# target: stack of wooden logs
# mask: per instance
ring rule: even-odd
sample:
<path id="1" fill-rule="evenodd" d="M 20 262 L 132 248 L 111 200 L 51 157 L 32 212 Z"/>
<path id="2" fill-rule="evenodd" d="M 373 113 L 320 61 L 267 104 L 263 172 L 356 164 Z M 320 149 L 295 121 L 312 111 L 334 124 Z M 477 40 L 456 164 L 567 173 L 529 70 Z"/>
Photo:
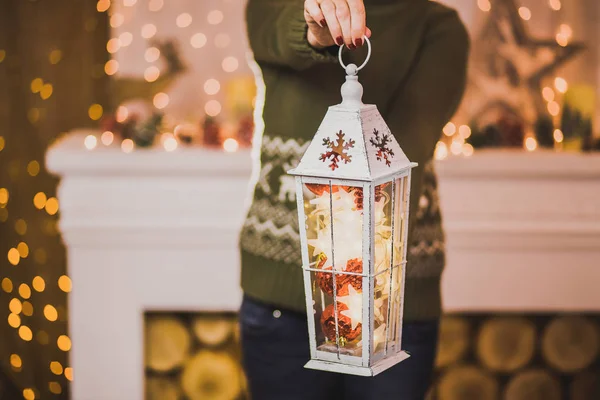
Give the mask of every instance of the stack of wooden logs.
<path id="1" fill-rule="evenodd" d="M 600 317 L 575 315 L 569 316 L 480 316 L 467 316 L 451 316 L 443 318 L 440 329 L 440 339 L 437 361 L 437 380 L 427 399 L 451 400 L 600 400 Z"/>
<path id="2" fill-rule="evenodd" d="M 238 400 L 247 399 L 245 387 L 245 379 L 240 363 L 239 332 L 235 314 L 201 314 L 197 315 L 156 313 L 147 315 L 145 329 L 146 395 L 146 400 Z"/>

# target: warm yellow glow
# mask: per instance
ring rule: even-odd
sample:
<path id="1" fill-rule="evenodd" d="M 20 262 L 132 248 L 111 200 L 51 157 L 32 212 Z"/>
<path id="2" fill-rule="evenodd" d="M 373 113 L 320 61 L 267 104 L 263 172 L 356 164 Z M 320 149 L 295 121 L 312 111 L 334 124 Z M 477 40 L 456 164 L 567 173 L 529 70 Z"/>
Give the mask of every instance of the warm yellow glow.
<path id="1" fill-rule="evenodd" d="M 453 140 L 450 146 L 450 152 L 454 155 L 458 155 L 462 153 L 462 148 L 463 142 L 459 140 Z"/>
<path id="2" fill-rule="evenodd" d="M 141 36 L 146 39 L 152 38 L 156 33 L 157 29 L 155 25 L 150 23 L 144 25 L 141 30 Z"/>
<path id="3" fill-rule="evenodd" d="M 569 39 L 572 37 L 573 33 L 573 31 L 571 27 L 567 24 L 561 24 L 559 28 L 559 32 Z"/>
<path id="4" fill-rule="evenodd" d="M 100 139 L 103 145 L 108 146 L 112 144 L 114 139 L 114 134 L 110 131 L 104 131 L 101 135 Z"/>
<path id="5" fill-rule="evenodd" d="M 220 84 L 218 80 L 214 79 L 209 79 L 205 82 L 204 86 L 204 90 L 206 94 L 210 95 L 214 95 L 218 93 L 220 89 Z"/>
<path id="6" fill-rule="evenodd" d="M 563 132 L 559 129 L 555 129 L 553 133 L 553 137 L 556 143 L 559 143 L 563 142 L 564 138 Z"/>
<path id="7" fill-rule="evenodd" d="M 49 304 L 44 307 L 44 315 L 49 321 L 53 322 L 57 320 L 58 316 L 58 315 L 57 311 L 55 307 Z"/>
<path id="8" fill-rule="evenodd" d="M 239 66 L 239 63 L 236 57 L 230 56 L 231 57 L 226 57 L 222 62 L 222 69 L 226 72 L 233 72 L 237 70 Z"/>
<path id="9" fill-rule="evenodd" d="M 55 65 L 59 63 L 62 58 L 62 53 L 60 50 L 56 49 L 54 50 L 52 50 L 49 55 L 49 62 L 53 65 Z"/>
<path id="10" fill-rule="evenodd" d="M 5 145 L 5 141 L 4 137 L 0 136 L 0 151 L 2 151 L 4 149 Z"/>
<path id="11" fill-rule="evenodd" d="M 64 369 L 64 374 L 67 380 L 72 381 L 73 381 L 73 369 L 70 367 L 68 367 Z"/>
<path id="12" fill-rule="evenodd" d="M 561 93 L 566 93 L 566 92 L 568 89 L 568 84 L 566 80 L 564 78 L 560 77 L 556 77 L 554 81 L 554 85 L 557 90 Z"/>
<path id="13" fill-rule="evenodd" d="M 18 251 L 16 248 L 12 248 L 8 250 L 7 256 L 9 263 L 16 266 L 19 262 L 20 260 L 20 256 Z"/>
<path id="14" fill-rule="evenodd" d="M 29 162 L 27 166 L 27 171 L 30 176 L 34 177 L 38 175 L 40 170 L 40 165 L 38 161 L 34 160 L 33 160 Z"/>
<path id="15" fill-rule="evenodd" d="M 482 11 L 487 12 L 491 10 L 491 4 L 489 0 L 477 0 L 478 7 L 482 10 Z"/>
<path id="16" fill-rule="evenodd" d="M 438 141 L 435 148 L 434 157 L 436 160 L 440 160 L 445 159 L 448 155 L 448 151 L 447 146 L 444 142 Z"/>
<path id="17" fill-rule="evenodd" d="M 130 7 L 136 4 L 137 2 L 137 0 L 123 0 L 123 2 L 124 6 L 129 7 Z"/>
<path id="18" fill-rule="evenodd" d="M 553 116 L 558 116 L 560 112 L 560 108 L 559 104 L 555 101 L 550 101 L 547 106 L 549 114 Z"/>
<path id="19" fill-rule="evenodd" d="M 100 12 L 104 12 L 108 10 L 111 4 L 111 1 L 109 0 L 99 0 L 97 4 L 97 11 Z"/>
<path id="20" fill-rule="evenodd" d="M 4 49 L 0 49 L 0 63 L 2 63 L 5 59 L 6 55 L 6 51 Z"/>
<path id="21" fill-rule="evenodd" d="M 121 46 L 121 42 L 119 38 L 112 38 L 107 42 L 106 47 L 107 51 L 112 54 L 116 53 L 120 48 Z"/>
<path id="22" fill-rule="evenodd" d="M 205 110 L 206 114 L 213 117 L 218 115 L 221 111 L 221 104 L 216 100 L 209 100 L 205 105 Z"/>
<path id="23" fill-rule="evenodd" d="M 149 47 L 145 52 L 145 60 L 148 62 L 153 62 L 157 60 L 160 56 L 160 51 L 158 48 L 154 47 Z"/>
<path id="24" fill-rule="evenodd" d="M 162 109 L 166 107 L 169 103 L 170 100 L 168 95 L 166 93 L 160 92 L 154 96 L 153 101 L 154 106 L 158 109 Z"/>
<path id="25" fill-rule="evenodd" d="M 189 26 L 192 22 L 192 16 L 188 13 L 181 13 L 176 19 L 176 25 L 181 28 L 184 28 Z"/>
<path id="26" fill-rule="evenodd" d="M 149 82 L 153 82 L 157 80 L 160 75 L 160 73 L 159 69 L 155 66 L 149 66 L 144 72 L 144 76 L 145 80 Z"/>
<path id="27" fill-rule="evenodd" d="M 239 145 L 238 141 L 232 138 L 227 138 L 223 143 L 223 149 L 227 152 L 234 152 L 238 150 Z"/>
<path id="28" fill-rule="evenodd" d="M 17 246 L 17 249 L 21 258 L 27 258 L 27 257 L 29 254 L 29 249 L 28 245 L 24 242 L 20 242 Z"/>
<path id="29" fill-rule="evenodd" d="M 213 10 L 209 12 L 207 16 L 207 20 L 209 24 L 214 25 L 218 24 L 222 22 L 224 17 L 222 11 L 218 10 Z"/>
<path id="30" fill-rule="evenodd" d="M 110 75 L 114 75 L 118 70 L 119 66 L 118 62 L 115 60 L 110 60 L 106 62 L 104 69 L 105 73 L 110 76 Z"/>
<path id="31" fill-rule="evenodd" d="M 40 78 L 36 78 L 34 79 L 33 79 L 30 85 L 30 90 L 31 88 L 32 93 L 39 93 L 41 89 L 43 86 L 43 80 Z"/>
<path id="32" fill-rule="evenodd" d="M 134 142 L 130 139 L 124 139 L 121 143 L 121 148 L 124 153 L 131 153 L 134 149 Z"/>
<path id="33" fill-rule="evenodd" d="M 519 15 L 522 19 L 527 21 L 531 19 L 531 11 L 529 8 L 522 6 L 523 7 L 519 7 L 518 11 Z"/>
<path id="34" fill-rule="evenodd" d="M 455 134 L 456 132 L 456 127 L 454 123 L 450 122 L 449 122 L 444 126 L 443 131 L 444 135 L 449 136 L 451 136 Z"/>
<path id="35" fill-rule="evenodd" d="M 27 231 L 27 225 L 26 221 L 22 219 L 18 219 L 15 223 L 15 231 L 20 235 L 25 235 Z"/>
<path id="36" fill-rule="evenodd" d="M 8 203 L 9 198 L 9 194 L 8 189 L 4 188 L 0 188 L 0 205 L 4 205 Z"/>
<path id="37" fill-rule="evenodd" d="M 533 137 L 527 137 L 525 141 L 525 146 L 528 151 L 532 151 L 536 150 L 538 145 L 536 139 Z"/>
<path id="38" fill-rule="evenodd" d="M 199 48 L 204 47 L 207 41 L 207 37 L 202 33 L 197 33 L 192 36 L 190 40 L 190 44 L 195 48 Z"/>
<path id="39" fill-rule="evenodd" d="M 163 142 L 163 146 L 166 151 L 173 151 L 177 148 L 178 144 L 178 143 L 175 137 L 171 133 L 167 133 L 166 136 L 162 136 L 164 137 Z"/>
<path id="40" fill-rule="evenodd" d="M 23 390 L 23 396 L 25 400 L 35 400 L 35 395 L 34 391 L 30 388 L 27 388 Z"/>
<path id="41" fill-rule="evenodd" d="M 228 46 L 231 41 L 230 36 L 224 33 L 220 33 L 222 34 L 217 34 L 215 37 L 215 46 L 218 48 L 224 48 Z"/>
<path id="42" fill-rule="evenodd" d="M 120 43 L 122 47 L 126 47 L 128 46 L 132 43 L 133 37 L 132 33 L 130 32 L 123 32 L 119 37 Z"/>
<path id="43" fill-rule="evenodd" d="M 52 361 L 50 364 L 50 371 L 56 375 L 62 375 L 63 373 L 63 369 L 62 365 L 58 362 L 56 361 Z"/>
<path id="44" fill-rule="evenodd" d="M 21 319 L 19 315 L 12 313 L 10 313 L 7 320 L 10 327 L 17 329 L 21 324 Z"/>
<path id="45" fill-rule="evenodd" d="M 560 0 L 549 0 L 549 4 L 552 9 L 556 11 L 558 11 L 560 10 L 562 5 Z"/>
<path id="46" fill-rule="evenodd" d="M 156 12 L 162 9 L 164 3 L 163 0 L 150 0 L 148 7 L 150 11 Z"/>
<path id="47" fill-rule="evenodd" d="M 32 283 L 33 288 L 38 292 L 43 292 L 45 289 L 46 283 L 45 285 L 45 281 L 41 276 L 37 276 L 33 278 Z"/>
<path id="48" fill-rule="evenodd" d="M 13 298 L 9 303 L 9 309 L 12 313 L 16 314 L 20 314 L 22 311 L 22 305 L 21 301 L 17 298 Z"/>
<path id="49" fill-rule="evenodd" d="M 91 120 L 98 120 L 102 117 L 103 113 L 103 107 L 99 104 L 93 104 L 89 107 L 88 112 L 88 114 Z"/>
<path id="50" fill-rule="evenodd" d="M 467 157 L 469 157 L 473 155 L 474 151 L 474 149 L 472 145 L 468 143 L 465 143 L 462 148 L 462 154 Z"/>
<path id="51" fill-rule="evenodd" d="M 48 99 L 52 95 L 53 91 L 53 85 L 48 83 L 43 85 L 40 91 L 40 97 L 44 100 Z"/>
<path id="52" fill-rule="evenodd" d="M 466 125 L 461 125 L 459 128 L 459 136 L 460 134 L 461 138 L 466 139 L 470 137 L 472 132 L 471 131 L 470 127 Z"/>
<path id="53" fill-rule="evenodd" d="M 567 46 L 569 42 L 569 38 L 563 34 L 561 33 L 557 33 L 555 39 L 556 37 L 556 41 L 560 46 L 565 47 Z"/>
<path id="54" fill-rule="evenodd" d="M 57 199 L 54 197 L 50 197 L 47 201 L 45 207 L 46 212 L 50 215 L 54 215 L 58 212 L 59 208 L 59 204 Z"/>
<path id="55" fill-rule="evenodd" d="M 10 363 L 13 368 L 17 368 L 17 369 L 22 367 L 22 360 L 20 356 L 16 354 L 11 354 L 10 359 Z"/>
<path id="56" fill-rule="evenodd" d="M 22 298 L 27 299 L 29 299 L 31 295 L 31 290 L 29 286 L 27 284 L 23 283 L 19 286 L 19 294 Z"/>
<path id="57" fill-rule="evenodd" d="M 116 111 L 116 120 L 121 123 L 128 119 L 129 114 L 129 110 L 124 106 L 119 106 Z"/>
<path id="58" fill-rule="evenodd" d="M 66 275 L 62 275 L 58 280 L 58 285 L 60 289 L 64 292 L 70 292 L 72 289 L 72 282 L 70 278 Z"/>
<path id="59" fill-rule="evenodd" d="M 28 316 L 32 316 L 33 312 L 33 305 L 28 301 L 24 301 L 22 305 L 23 309 L 22 311 L 23 315 Z"/>
<path id="60" fill-rule="evenodd" d="M 1 283 L 1 287 L 3 291 L 7 293 L 11 293 L 13 289 L 13 284 L 10 278 L 6 277 L 2 279 Z"/>
<path id="61" fill-rule="evenodd" d="M 553 101 L 555 96 L 555 94 L 552 88 L 548 87 L 544 87 L 542 91 L 542 95 L 544 99 L 548 102 Z"/>
<path id="62" fill-rule="evenodd" d="M 62 389 L 61 384 L 55 381 L 51 381 L 53 382 L 49 382 L 48 386 L 51 393 L 56 394 L 60 394 L 62 393 Z"/>
<path id="63" fill-rule="evenodd" d="M 121 26 L 124 22 L 124 15 L 120 13 L 114 13 L 110 18 L 110 23 L 111 27 L 115 28 Z"/>
<path id="64" fill-rule="evenodd" d="M 71 348 L 71 341 L 69 337 L 65 335 L 61 335 L 57 340 L 57 345 L 60 350 L 65 351 L 65 352 L 70 350 Z"/>
<path id="65" fill-rule="evenodd" d="M 35 207 L 40 210 L 44 208 L 47 200 L 46 194 L 42 192 L 38 192 L 34 197 L 33 202 Z"/>
<path id="66" fill-rule="evenodd" d="M 84 142 L 84 146 L 89 150 L 90 150 L 94 149 L 97 145 L 97 139 L 95 135 L 89 135 L 85 137 Z"/>
<path id="67" fill-rule="evenodd" d="M 33 337 L 33 336 L 32 332 L 30 328 L 24 325 L 23 325 L 19 327 L 19 335 L 23 341 L 31 341 Z"/>

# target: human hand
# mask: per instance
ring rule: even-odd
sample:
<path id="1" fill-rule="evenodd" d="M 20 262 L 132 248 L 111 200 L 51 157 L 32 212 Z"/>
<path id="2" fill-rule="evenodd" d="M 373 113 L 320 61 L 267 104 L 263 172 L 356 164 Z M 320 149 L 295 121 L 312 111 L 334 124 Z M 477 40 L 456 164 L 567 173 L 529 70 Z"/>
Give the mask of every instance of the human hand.
<path id="1" fill-rule="evenodd" d="M 328 47 L 336 44 L 340 46 L 345 44 L 350 49 L 354 49 L 363 45 L 364 43 L 363 37 L 371 37 L 371 30 L 366 26 L 366 15 L 363 0 L 305 0 L 304 7 L 304 14 L 308 29 L 307 38 L 310 45 L 315 48 L 320 49 Z"/>

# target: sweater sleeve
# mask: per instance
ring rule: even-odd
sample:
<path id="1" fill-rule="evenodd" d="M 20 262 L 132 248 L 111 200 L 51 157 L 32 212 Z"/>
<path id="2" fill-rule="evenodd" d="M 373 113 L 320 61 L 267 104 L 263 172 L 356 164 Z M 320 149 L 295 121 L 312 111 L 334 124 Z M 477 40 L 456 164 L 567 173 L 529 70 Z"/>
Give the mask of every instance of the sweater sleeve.
<path id="1" fill-rule="evenodd" d="M 330 62 L 336 62 L 335 56 L 326 49 L 318 50 L 310 46 L 307 39 L 307 27 L 304 17 L 303 2 L 297 1 L 249 0 L 246 9 L 246 17 L 249 42 L 255 59 L 260 62 L 286 66 L 298 70 L 303 70 L 317 63 Z"/>
<path id="2" fill-rule="evenodd" d="M 422 166 L 431 158 L 443 127 L 456 111 L 465 89 L 469 43 L 468 35 L 456 12 L 452 11 L 438 18 L 433 19 L 423 41 L 411 70 L 401 85 L 389 109 L 387 121 L 392 131 L 409 158 Z"/>

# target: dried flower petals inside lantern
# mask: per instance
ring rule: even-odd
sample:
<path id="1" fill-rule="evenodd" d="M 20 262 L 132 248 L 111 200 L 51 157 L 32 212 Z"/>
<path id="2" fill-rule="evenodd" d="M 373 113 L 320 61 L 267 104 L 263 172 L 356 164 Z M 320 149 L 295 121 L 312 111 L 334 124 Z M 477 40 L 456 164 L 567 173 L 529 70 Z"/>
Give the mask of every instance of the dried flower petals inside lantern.
<path id="1" fill-rule="evenodd" d="M 346 82 L 342 87 L 343 103 L 331 107 L 297 167 L 288 173 L 296 176 L 298 208 L 306 300 L 310 335 L 311 360 L 306 367 L 360 375 L 374 375 L 407 358 L 408 354 L 402 350 L 401 339 L 404 274 L 406 263 L 406 241 L 409 203 L 410 171 L 416 164 L 409 162 L 375 106 L 361 103 L 362 87 L 358 82 L 356 74 L 360 68 L 352 64 L 346 67 Z"/>

